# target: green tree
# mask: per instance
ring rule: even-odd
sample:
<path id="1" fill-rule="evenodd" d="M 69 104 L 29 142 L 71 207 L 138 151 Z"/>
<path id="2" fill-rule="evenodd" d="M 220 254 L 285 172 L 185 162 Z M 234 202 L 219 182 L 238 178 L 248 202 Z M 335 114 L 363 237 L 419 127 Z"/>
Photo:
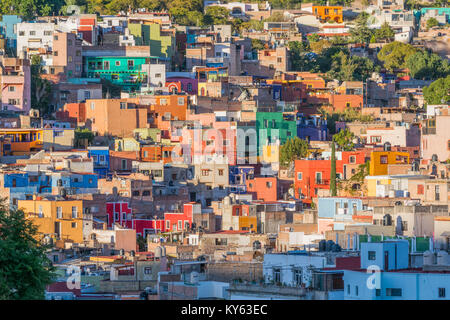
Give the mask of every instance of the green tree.
<path id="1" fill-rule="evenodd" d="M 445 78 L 441 78 L 431 83 L 430 86 L 423 88 L 423 93 L 425 101 L 429 104 L 450 104 L 450 75 Z"/>
<path id="2" fill-rule="evenodd" d="M 427 29 L 428 28 L 432 28 L 439 25 L 439 24 L 438 20 L 433 17 L 429 18 L 426 22 Z"/>
<path id="3" fill-rule="evenodd" d="M 265 46 L 263 41 L 258 39 L 251 39 L 252 49 L 258 51 L 258 50 L 262 50 L 266 47 Z"/>
<path id="4" fill-rule="evenodd" d="M 310 45 L 315 42 L 318 42 L 320 40 L 320 36 L 316 33 L 311 33 L 313 34 L 308 35 L 307 38 Z"/>
<path id="5" fill-rule="evenodd" d="M 137 242 L 139 249 L 140 252 L 142 252 L 146 251 L 146 246 L 147 244 L 145 238 L 140 235 L 138 235 L 137 238 Z"/>
<path id="6" fill-rule="evenodd" d="M 53 110 L 50 110 L 49 106 L 50 102 L 52 89 L 51 84 L 48 80 L 42 78 L 41 76 L 43 72 L 42 65 L 42 58 L 37 55 L 33 55 L 31 59 L 31 107 L 40 110 L 40 114 L 44 116 L 49 116 Z"/>
<path id="7" fill-rule="evenodd" d="M 331 144 L 332 149 L 331 154 L 331 167 L 330 186 L 330 192 L 332 197 L 333 197 L 337 196 L 336 179 L 336 157 L 335 144 L 333 140 Z"/>
<path id="8" fill-rule="evenodd" d="M 431 80 L 445 77 L 450 74 L 450 65 L 447 59 L 443 59 L 439 56 L 433 53 L 429 53 L 428 51 L 424 50 L 420 50 L 410 56 L 406 61 L 406 65 L 409 70 L 412 77 L 416 79 Z"/>
<path id="9" fill-rule="evenodd" d="M 285 144 L 281 146 L 280 151 L 280 163 L 283 165 L 287 165 L 296 159 L 300 159 L 307 156 L 308 152 L 308 143 L 304 140 L 296 137 L 292 139 L 290 138 L 286 140 Z"/>
<path id="10" fill-rule="evenodd" d="M 331 67 L 328 73 L 331 78 L 337 79 L 341 81 L 362 81 L 368 78 L 373 72 L 379 70 L 374 64 L 371 59 L 355 56 L 351 57 L 342 50 L 333 56 L 332 60 Z"/>
<path id="11" fill-rule="evenodd" d="M 0 206 L 0 300 L 29 300 L 44 299 L 46 286 L 54 281 L 54 269 L 51 262 L 46 255 L 46 251 L 47 247 L 43 245 L 37 240 L 38 236 L 38 230 L 31 220 L 26 219 L 24 212 L 20 210 L 9 210 L 3 202 Z"/>
<path id="12" fill-rule="evenodd" d="M 74 146 L 77 147 L 87 148 L 87 146 L 91 145 L 92 142 L 94 138 L 94 133 L 88 129 L 87 128 L 81 129 L 83 128 L 76 128 L 75 133 L 74 142 Z"/>
<path id="13" fill-rule="evenodd" d="M 389 23 L 385 22 L 381 27 L 382 28 L 378 29 L 374 32 L 374 36 L 377 42 L 378 41 L 383 40 L 387 42 L 391 41 L 395 36 L 395 34 L 393 30 L 390 26 Z"/>
<path id="14" fill-rule="evenodd" d="M 365 12 L 361 12 L 358 16 L 355 21 L 355 27 L 350 29 L 350 31 L 351 37 L 354 42 L 359 43 L 367 44 L 369 43 L 373 33 L 372 30 L 368 28 L 368 22 L 369 14 Z"/>
<path id="15" fill-rule="evenodd" d="M 331 47 L 332 47 L 332 43 L 330 41 L 326 40 L 321 40 L 314 42 L 310 42 L 310 47 L 311 51 L 317 54 L 321 54 L 327 49 Z"/>
<path id="16" fill-rule="evenodd" d="M 288 44 L 289 52 L 291 60 L 291 65 L 293 70 L 296 71 L 309 71 L 310 67 L 309 66 L 309 59 L 305 55 L 309 52 L 306 44 L 302 42 L 298 41 L 289 41 Z"/>
<path id="17" fill-rule="evenodd" d="M 353 133 L 347 129 L 345 129 L 341 131 L 333 136 L 333 140 L 339 147 L 342 151 L 351 151 L 354 149 L 354 145 L 353 140 L 355 137 Z"/>
<path id="18" fill-rule="evenodd" d="M 220 6 L 208 6 L 206 10 L 205 22 L 206 21 L 210 22 L 207 24 L 215 24 L 213 25 L 220 24 L 226 24 L 228 21 L 229 17 L 229 13 L 228 9 Z"/>
<path id="19" fill-rule="evenodd" d="M 406 68 L 406 62 L 408 58 L 412 55 L 418 50 L 409 44 L 404 43 L 395 41 L 384 46 L 380 51 L 377 56 L 378 59 L 384 63 L 385 68 L 391 71 L 398 68 Z"/>

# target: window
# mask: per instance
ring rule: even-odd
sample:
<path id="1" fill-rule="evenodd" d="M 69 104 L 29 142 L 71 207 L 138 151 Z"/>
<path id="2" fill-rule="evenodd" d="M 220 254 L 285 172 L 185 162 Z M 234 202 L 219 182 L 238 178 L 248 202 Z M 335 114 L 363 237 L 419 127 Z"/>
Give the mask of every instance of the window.
<path id="1" fill-rule="evenodd" d="M 108 61 L 104 61 L 104 70 L 109 70 L 110 68 L 110 62 Z"/>
<path id="2" fill-rule="evenodd" d="M 76 206 L 72 206 L 72 218 L 77 218 L 77 208 Z"/>
<path id="3" fill-rule="evenodd" d="M 371 143 L 381 143 L 381 137 L 379 136 L 371 136 L 370 139 Z"/>
<path id="4" fill-rule="evenodd" d="M 386 296 L 392 296 L 401 297 L 402 295 L 402 289 L 400 288 L 387 288 L 386 291 Z"/>
<path id="5" fill-rule="evenodd" d="M 141 193 L 137 190 L 135 191 L 133 191 L 132 194 L 134 196 L 139 196 L 140 194 Z"/>
<path id="6" fill-rule="evenodd" d="M 271 188 L 272 186 L 272 182 L 268 181 L 267 183 L 266 181 L 266 186 L 267 188 Z"/>
<path id="7" fill-rule="evenodd" d="M 376 295 L 377 297 L 381 296 L 381 289 L 376 289 Z"/>
<path id="8" fill-rule="evenodd" d="M 177 225 L 178 229 L 177 231 L 181 231 L 183 227 L 183 221 L 182 220 L 178 220 L 178 227 Z"/>
<path id="9" fill-rule="evenodd" d="M 402 231 L 408 231 L 408 226 L 407 221 L 402 221 Z"/>
<path id="10" fill-rule="evenodd" d="M 151 269 L 152 271 L 151 267 L 145 267 L 144 270 L 144 274 L 148 275 L 151 274 Z"/>
<path id="11" fill-rule="evenodd" d="M 446 296 L 446 292 L 445 288 L 438 288 L 438 294 L 439 298 L 445 298 Z"/>
<path id="12" fill-rule="evenodd" d="M 54 51 L 53 55 L 56 56 L 58 56 L 58 51 Z"/>
<path id="13" fill-rule="evenodd" d="M 95 103 L 93 102 L 91 102 L 90 105 L 91 110 L 94 110 L 95 108 Z"/>
<path id="14" fill-rule="evenodd" d="M 207 169 L 202 169 L 202 176 L 209 176 L 209 170 Z"/>
<path id="15" fill-rule="evenodd" d="M 302 270 L 297 268 L 296 267 L 293 271 L 293 280 L 296 286 L 301 286 L 302 282 Z"/>
<path id="16" fill-rule="evenodd" d="M 127 63 L 128 67 L 131 68 L 134 66 L 134 61 L 132 60 L 128 60 Z"/>
<path id="17" fill-rule="evenodd" d="M 15 86 L 9 86 L 8 89 L 9 92 L 15 92 Z"/>
<path id="18" fill-rule="evenodd" d="M 72 56 L 68 56 L 68 61 L 70 64 L 73 60 Z"/>
<path id="19" fill-rule="evenodd" d="M 115 66 L 120 66 L 120 61 L 115 60 L 117 61 L 115 61 Z"/>
<path id="20" fill-rule="evenodd" d="M 24 31 L 20 31 L 19 34 L 19 36 L 24 36 L 25 34 L 25 32 Z"/>
<path id="21" fill-rule="evenodd" d="M 144 190 L 142 195 L 145 196 L 150 196 L 150 191 L 148 190 Z"/>
<path id="22" fill-rule="evenodd" d="M 219 169 L 218 172 L 219 176 L 223 176 L 224 170 L 223 169 Z"/>
<path id="23" fill-rule="evenodd" d="M 188 92 L 192 91 L 192 85 L 193 84 L 189 83 L 187 85 L 187 90 Z"/>
<path id="24" fill-rule="evenodd" d="M 280 283 L 281 281 L 281 269 L 277 268 L 274 268 L 273 271 L 273 279 L 275 283 Z"/>
<path id="25" fill-rule="evenodd" d="M 182 98 L 178 98 L 178 105 L 184 105 L 185 100 L 183 96 Z"/>
<path id="26" fill-rule="evenodd" d="M 380 157 L 380 163 L 382 164 L 386 164 L 388 163 L 388 159 L 387 155 L 384 155 Z"/>
<path id="27" fill-rule="evenodd" d="M 32 36 L 36 35 L 36 33 L 33 29 L 33 31 L 31 31 L 28 33 Z"/>
<path id="28" fill-rule="evenodd" d="M 168 220 L 166 220 L 166 229 L 169 230 L 170 230 L 170 221 Z"/>
<path id="29" fill-rule="evenodd" d="M 374 251 L 368 251 L 368 260 L 376 260 L 376 252 Z"/>
<path id="30" fill-rule="evenodd" d="M 349 296 L 351 292 L 350 291 L 350 285 L 347 285 L 347 293 Z"/>
<path id="31" fill-rule="evenodd" d="M 85 100 L 90 99 L 90 91 L 84 91 L 84 94 Z"/>
<path id="32" fill-rule="evenodd" d="M 40 204 L 38 208 L 38 213 L 39 217 L 43 217 L 43 208 Z"/>
<path id="33" fill-rule="evenodd" d="M 302 172 L 298 172 L 300 173 L 297 173 L 297 178 L 298 180 L 302 180 Z"/>
<path id="34" fill-rule="evenodd" d="M 282 63 L 282 58 L 281 57 L 277 57 L 277 63 Z"/>
<path id="35" fill-rule="evenodd" d="M 349 159 L 349 163 L 356 163 L 356 157 L 354 156 L 350 156 Z"/>
<path id="36" fill-rule="evenodd" d="M 160 99 L 160 105 L 167 105 L 167 99 Z"/>
<path id="37" fill-rule="evenodd" d="M 72 228 L 76 228 L 77 227 L 77 223 L 76 222 L 72 222 L 71 225 Z"/>
<path id="38" fill-rule="evenodd" d="M 359 287 L 357 286 L 355 286 L 355 295 L 358 296 L 359 294 Z"/>
<path id="39" fill-rule="evenodd" d="M 126 102 L 120 102 L 120 109 L 126 109 Z"/>

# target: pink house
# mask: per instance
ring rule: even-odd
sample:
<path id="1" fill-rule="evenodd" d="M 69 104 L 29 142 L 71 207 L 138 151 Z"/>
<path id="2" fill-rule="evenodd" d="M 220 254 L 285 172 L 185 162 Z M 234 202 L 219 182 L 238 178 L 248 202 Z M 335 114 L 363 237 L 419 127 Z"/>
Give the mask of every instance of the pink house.
<path id="1" fill-rule="evenodd" d="M 450 158 L 450 137 L 449 133 L 450 123 L 450 113 L 447 109 L 446 112 L 441 114 L 422 121 L 422 130 L 421 145 L 422 159 L 429 160 L 435 155 L 438 157 L 438 161 L 445 161 Z"/>
<path id="2" fill-rule="evenodd" d="M 28 59 L 10 58 L 0 58 L 1 78 L 0 77 L 1 87 L 1 110 L 21 111 L 27 115 L 31 107 L 31 77 L 30 62 Z"/>

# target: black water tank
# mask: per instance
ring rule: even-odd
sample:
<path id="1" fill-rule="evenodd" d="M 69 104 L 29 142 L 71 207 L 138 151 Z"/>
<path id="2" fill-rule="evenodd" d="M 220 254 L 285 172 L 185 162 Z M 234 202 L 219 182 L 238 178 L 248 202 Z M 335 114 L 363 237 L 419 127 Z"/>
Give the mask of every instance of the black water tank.
<path id="1" fill-rule="evenodd" d="M 326 251 L 326 240 L 321 240 L 319 243 L 319 251 Z"/>
<path id="2" fill-rule="evenodd" d="M 329 239 L 326 243 L 326 251 L 331 251 L 334 244 L 334 241 L 330 240 Z"/>

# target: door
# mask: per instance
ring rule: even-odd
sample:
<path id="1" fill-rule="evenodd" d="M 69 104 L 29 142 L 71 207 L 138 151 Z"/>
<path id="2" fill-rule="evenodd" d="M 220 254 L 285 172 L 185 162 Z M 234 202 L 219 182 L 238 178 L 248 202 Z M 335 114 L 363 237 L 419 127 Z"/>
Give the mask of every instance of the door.
<path id="1" fill-rule="evenodd" d="M 61 237 L 61 223 L 59 222 L 55 222 L 54 227 L 54 233 L 56 234 L 56 238 L 59 240 Z"/>
<path id="2" fill-rule="evenodd" d="M 385 271 L 389 270 L 389 255 L 388 251 L 385 251 L 384 254 L 384 269 Z"/>

